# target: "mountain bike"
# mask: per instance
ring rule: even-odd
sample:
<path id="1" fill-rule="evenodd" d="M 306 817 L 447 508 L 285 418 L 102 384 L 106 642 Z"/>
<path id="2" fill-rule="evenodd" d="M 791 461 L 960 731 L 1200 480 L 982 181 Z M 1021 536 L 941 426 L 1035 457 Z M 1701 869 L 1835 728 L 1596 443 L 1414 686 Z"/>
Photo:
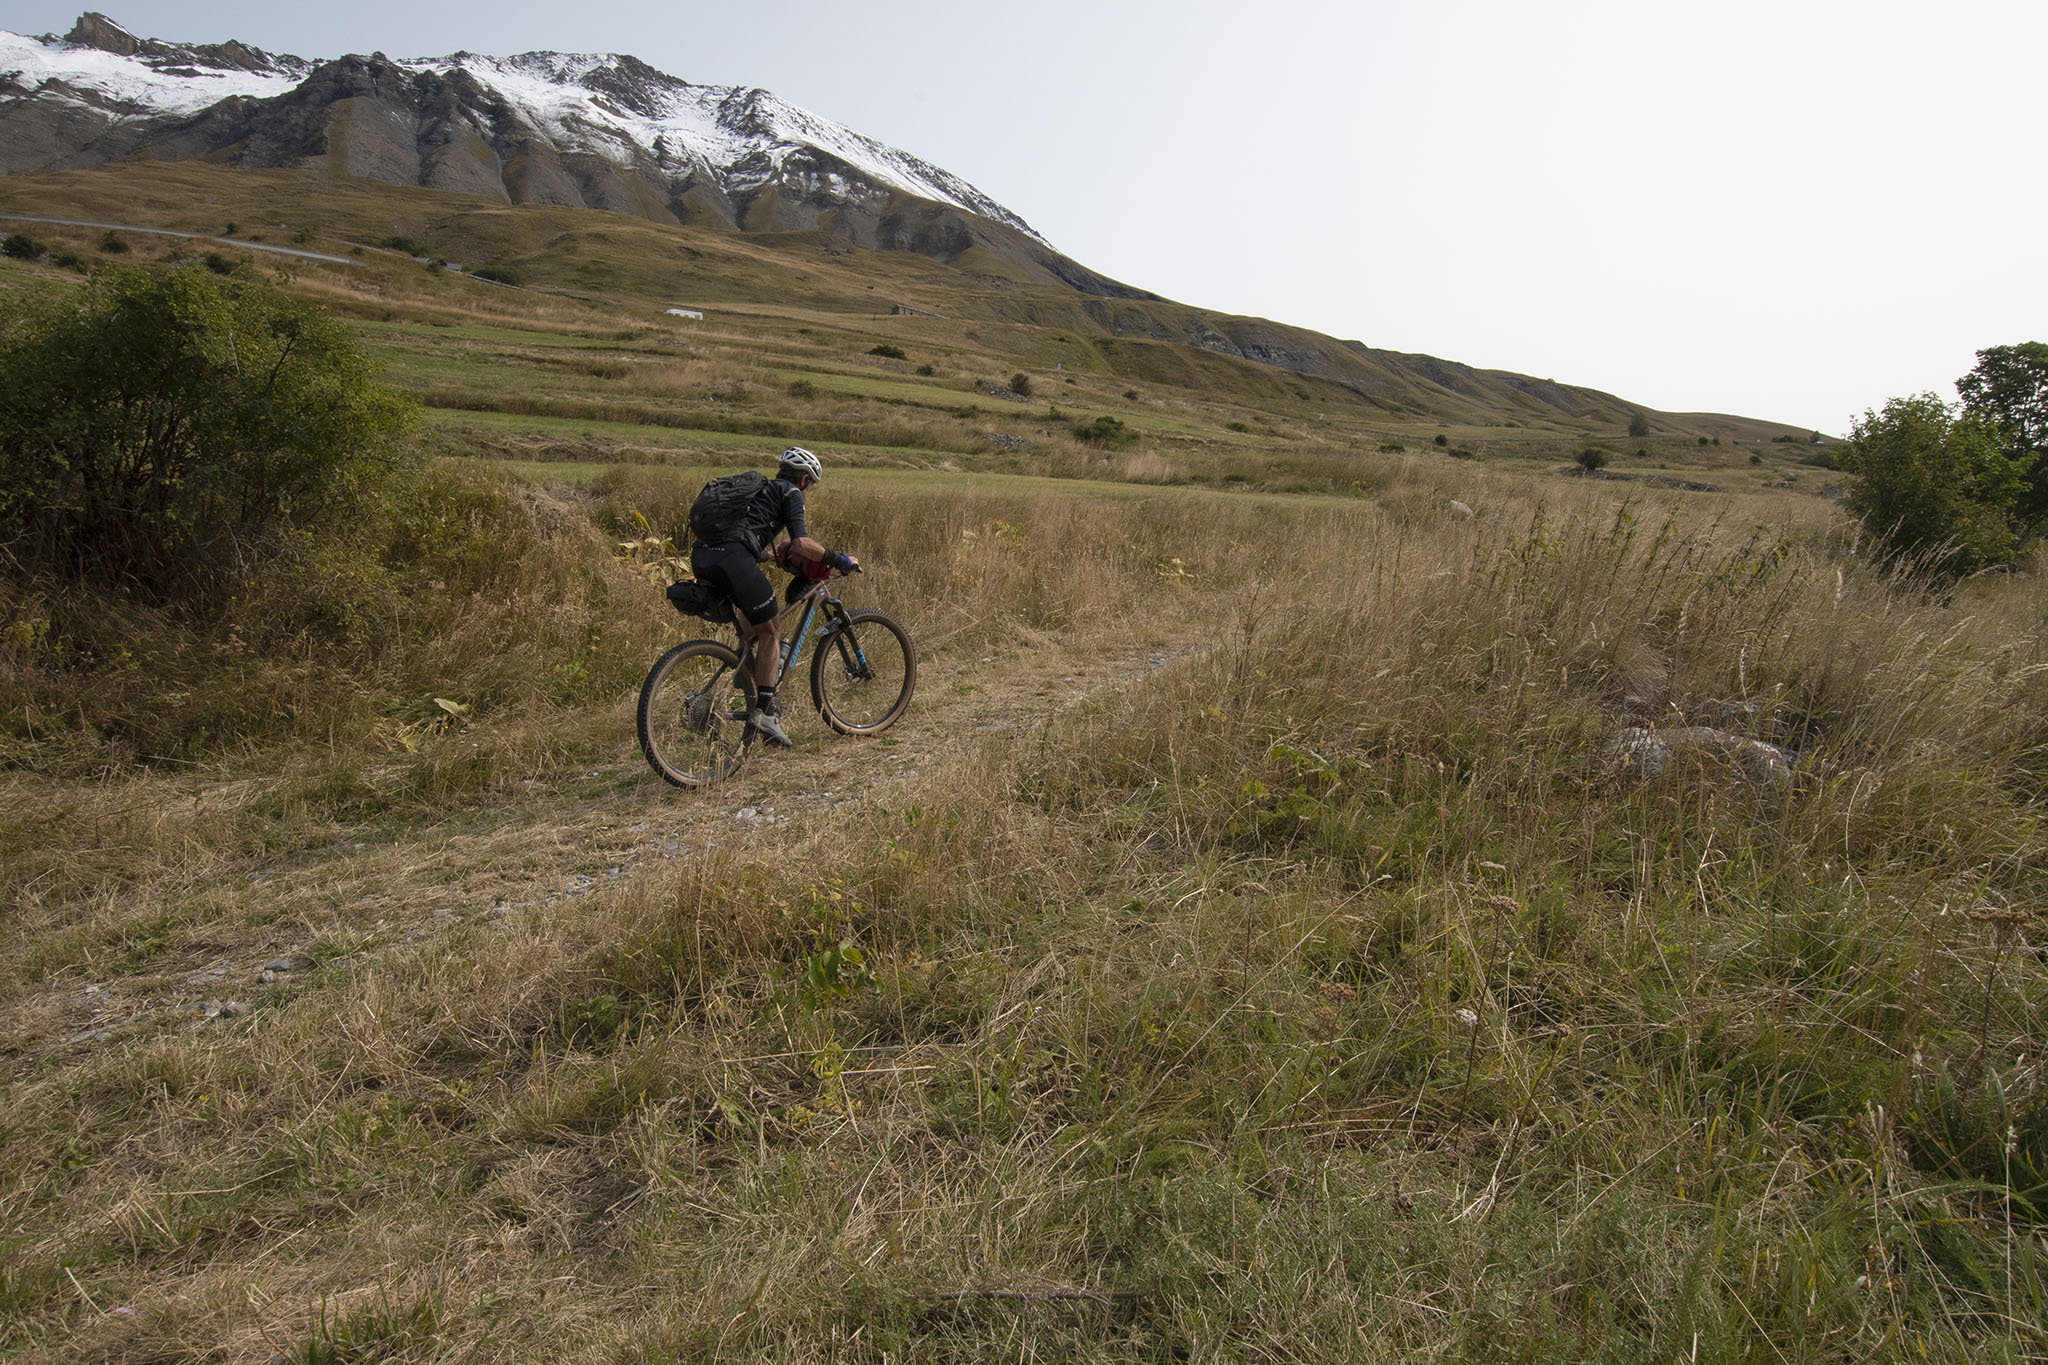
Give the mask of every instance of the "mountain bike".
<path id="1" fill-rule="evenodd" d="M 751 643 L 743 636 L 738 650 L 718 639 L 693 639 L 671 649 L 655 663 L 642 686 L 638 708 L 638 736 L 648 763 L 666 782 L 683 787 L 703 787 L 731 775 L 744 762 L 757 734 L 744 719 L 757 703 Z M 777 618 L 785 623 L 778 688 L 794 674 L 814 626 L 819 629 L 810 663 L 811 699 L 828 726 L 843 734 L 872 734 L 887 729 L 903 715 L 916 689 L 917 654 L 906 629 L 884 611 L 847 608 L 832 589 L 832 580 L 845 576 L 837 571 L 793 596 Z M 738 627 L 728 602 L 714 597 L 699 611 L 677 602 L 678 608 Z"/>

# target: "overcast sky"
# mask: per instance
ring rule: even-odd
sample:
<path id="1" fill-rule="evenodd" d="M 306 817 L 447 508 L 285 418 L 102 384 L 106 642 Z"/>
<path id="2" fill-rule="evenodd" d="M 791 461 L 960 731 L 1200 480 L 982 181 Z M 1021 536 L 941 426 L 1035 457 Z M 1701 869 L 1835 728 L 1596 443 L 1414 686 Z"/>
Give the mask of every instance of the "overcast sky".
<path id="1" fill-rule="evenodd" d="M 340 6 L 278 6 L 271 0 L 113 0 L 112 18 L 144 37 L 245 43 L 313 58 L 379 50 L 396 57 L 553 50 L 629 52 L 690 82 L 756 86 L 939 164 L 991 194 L 1088 267 L 1191 304 L 1305 325 L 1343 338 L 1601 388 L 1659 410 L 1737 412 L 1837 432 L 1888 396 L 1949 387 L 1985 346 L 2048 338 L 2048 168 L 2039 98 L 2048 57 L 2048 0 L 1724 0 L 1712 6 L 1640 0 L 1265 0 L 834 3 L 563 3 L 363 0 Z M 67 32 L 80 6 L 4 0 L 0 28 Z"/>

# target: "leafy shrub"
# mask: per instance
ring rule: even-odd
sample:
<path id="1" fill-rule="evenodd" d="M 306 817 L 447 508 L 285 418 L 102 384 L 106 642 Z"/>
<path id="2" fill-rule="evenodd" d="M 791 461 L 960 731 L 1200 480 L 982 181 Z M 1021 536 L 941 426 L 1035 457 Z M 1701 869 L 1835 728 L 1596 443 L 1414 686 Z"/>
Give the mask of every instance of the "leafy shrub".
<path id="1" fill-rule="evenodd" d="M 880 344 L 870 349 L 868 354 L 875 356 L 899 360 L 907 358 L 905 352 L 898 347 L 890 344 Z"/>
<path id="2" fill-rule="evenodd" d="M 1011 376 L 1007 387 L 1013 392 L 1024 397 L 1031 397 L 1032 389 L 1031 382 L 1027 375 L 1020 372 Z"/>
<path id="3" fill-rule="evenodd" d="M 1137 434 L 1119 419 L 1106 415 L 1096 417 L 1091 423 L 1076 423 L 1073 429 L 1076 439 L 1095 445 L 1114 448 L 1130 444 L 1137 439 Z"/>
<path id="4" fill-rule="evenodd" d="M 1234 420 L 1226 423 L 1226 429 L 1240 433 L 1249 433 L 1251 429 L 1244 421 Z"/>
<path id="5" fill-rule="evenodd" d="M 416 237 L 404 235 L 394 235 L 381 238 L 378 244 L 382 248 L 402 252 L 414 256 L 425 256 L 429 254 L 426 245 Z"/>
<path id="6" fill-rule="evenodd" d="M 1438 447 L 1447 447 L 1449 443 L 1447 435 L 1440 433 L 1433 438 L 1433 443 Z"/>
<path id="7" fill-rule="evenodd" d="M 1888 400 L 1881 412 L 1867 412 L 1853 426 L 1842 466 L 1856 476 L 1847 504 L 1877 541 L 1881 558 L 1947 576 L 1958 576 L 2012 560 L 2021 545 L 2015 519 L 2025 487 L 2025 467 L 2004 454 L 1994 433 L 1977 418 L 1959 414 L 1932 393 Z"/>
<path id="8" fill-rule="evenodd" d="M 234 221 L 229 221 L 224 228 L 223 235 L 231 237 L 237 233 L 238 229 L 238 223 Z"/>
<path id="9" fill-rule="evenodd" d="M 1651 434 L 1649 421 L 1645 413 L 1637 412 L 1631 415 L 1627 430 L 1627 435 L 1632 438 L 1640 439 L 1646 438 Z"/>
<path id="10" fill-rule="evenodd" d="M 931 363 L 926 363 L 918 366 L 914 372 L 921 377 L 933 377 L 937 373 L 935 368 Z"/>
<path id="11" fill-rule="evenodd" d="M 525 277 L 516 267 L 505 265 L 483 267 L 470 273 L 476 278 L 509 286 L 523 285 Z"/>
<path id="12" fill-rule="evenodd" d="M 0 253 L 12 258 L 26 260 L 35 260 L 46 254 L 49 249 L 46 243 L 24 233 L 9 234 L 0 244 Z"/>
<path id="13" fill-rule="evenodd" d="M 55 267 L 86 273 L 90 268 L 84 257 L 74 251 L 65 250 L 54 254 L 50 261 Z"/>
<path id="14" fill-rule="evenodd" d="M 1763 457 L 1758 453 L 1753 453 L 1749 456 L 1748 463 L 1753 466 L 1761 466 L 1764 462 Z"/>
<path id="15" fill-rule="evenodd" d="M 375 365 L 350 329 L 329 315 L 264 288 L 185 269 L 126 268 L 108 272 L 77 292 L 29 303 L 0 334 L 0 461 L 10 473 L 0 492 L 0 544 L 20 565 L 64 578 L 122 582 L 162 596 L 213 578 L 253 575 L 265 550 L 295 531 L 348 523 L 354 507 L 401 464 L 399 443 L 416 422 L 412 401 L 374 382 Z"/>
<path id="16" fill-rule="evenodd" d="M 109 230 L 104 235 L 99 244 L 99 250 L 106 254 L 127 254 L 131 249 L 129 244 L 115 232 Z"/>
<path id="17" fill-rule="evenodd" d="M 1122 397 L 1127 400 L 1134 401 L 1138 401 L 1140 397 L 1139 392 L 1134 389 L 1128 389 L 1123 392 Z"/>
<path id="18" fill-rule="evenodd" d="M 219 252 L 209 252 L 202 259 L 206 268 L 214 274 L 226 276 L 235 274 L 241 263 L 234 258 Z"/>
<path id="19" fill-rule="evenodd" d="M 819 391 L 816 384 L 808 378 L 798 378 L 790 383 L 787 390 L 790 396 L 797 399 L 807 401 L 814 400 L 818 395 Z"/>
<path id="20" fill-rule="evenodd" d="M 1697 445 L 1704 447 L 1709 445 L 1709 437 L 1702 435 L 1697 438 Z"/>
<path id="21" fill-rule="evenodd" d="M 1581 450 L 1575 458 L 1577 464 L 1581 469 L 1590 472 L 1604 468 L 1609 462 L 1609 452 L 1599 447 L 1589 446 Z"/>

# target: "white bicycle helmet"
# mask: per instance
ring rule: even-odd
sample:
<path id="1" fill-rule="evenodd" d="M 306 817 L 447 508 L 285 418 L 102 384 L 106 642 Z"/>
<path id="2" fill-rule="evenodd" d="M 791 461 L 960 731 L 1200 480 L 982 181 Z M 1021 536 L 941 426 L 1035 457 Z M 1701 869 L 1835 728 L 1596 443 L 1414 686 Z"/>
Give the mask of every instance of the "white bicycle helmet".
<path id="1" fill-rule="evenodd" d="M 804 447 L 791 447 L 782 453 L 777 474 L 785 476 L 805 476 L 813 482 L 822 481 L 822 465 L 817 455 Z"/>

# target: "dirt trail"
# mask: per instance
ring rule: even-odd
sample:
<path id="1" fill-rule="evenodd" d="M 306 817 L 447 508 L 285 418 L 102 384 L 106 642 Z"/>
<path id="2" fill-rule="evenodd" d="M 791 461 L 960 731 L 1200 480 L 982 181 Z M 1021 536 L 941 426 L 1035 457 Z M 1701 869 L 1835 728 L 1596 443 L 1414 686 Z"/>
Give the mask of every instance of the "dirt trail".
<path id="1" fill-rule="evenodd" d="M 951 654 L 921 660 L 918 692 L 904 720 L 882 737 L 847 737 L 832 732 L 810 707 L 807 686 L 794 690 L 786 714 L 795 750 L 760 748 L 726 783 L 694 792 L 669 787 L 649 771 L 633 739 L 630 709 L 622 708 L 618 756 L 569 783 L 528 784 L 529 798 L 455 812 L 446 823 L 408 830 L 395 840 L 366 839 L 235 871 L 270 894 L 261 916 L 230 912 L 214 922 L 194 923 L 138 974 L 68 970 L 0 1008 L 0 1054 L 18 1074 L 57 1053 L 70 1054 L 240 1015 L 271 986 L 305 978 L 315 944 L 329 965 L 408 944 L 458 920 L 495 919 L 531 906 L 570 908 L 582 896 L 648 875 L 711 846 L 766 839 L 830 808 L 878 800 L 997 734 L 1038 726 L 1082 701 L 1140 683 L 1173 660 L 1203 649 L 1204 640 L 1158 637 L 1139 644 L 1125 636 L 1119 655 L 1090 658 L 1079 645 L 1055 640 L 975 658 Z"/>
<path id="2" fill-rule="evenodd" d="M 221 243 L 243 249 L 321 262 L 356 267 L 362 262 L 346 257 L 231 237 L 224 237 L 123 223 L 81 220 L 14 214 L 0 214 L 0 221 L 22 222 L 117 231 Z"/>

